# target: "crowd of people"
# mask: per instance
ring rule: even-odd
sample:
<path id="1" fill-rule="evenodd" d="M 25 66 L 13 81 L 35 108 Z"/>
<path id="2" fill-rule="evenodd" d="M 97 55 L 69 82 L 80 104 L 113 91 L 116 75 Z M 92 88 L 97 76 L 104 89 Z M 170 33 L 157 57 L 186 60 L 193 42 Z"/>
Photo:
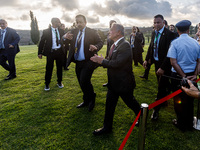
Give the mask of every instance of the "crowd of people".
<path id="1" fill-rule="evenodd" d="M 124 38 L 124 27 L 113 19 L 109 23 L 109 32 L 107 38 L 107 50 L 105 58 L 97 54 L 103 46 L 103 42 L 100 37 L 97 31 L 86 26 L 87 22 L 85 15 L 78 15 L 75 17 L 76 27 L 65 33 L 65 26 L 61 23 L 59 18 L 52 18 L 50 27 L 44 30 L 38 47 L 38 58 L 41 59 L 46 56 L 45 86 L 44 90 L 49 91 L 55 59 L 57 72 L 57 86 L 62 89 L 65 85 L 62 83 L 63 69 L 67 70 L 72 61 L 76 64 L 75 71 L 80 87 L 83 93 L 83 102 L 76 106 L 77 108 L 88 107 L 89 112 L 94 109 L 96 96 L 91 80 L 92 75 L 95 69 L 100 66 L 107 68 L 108 83 L 104 84 L 108 89 L 106 99 L 104 122 L 103 127 L 98 129 L 93 132 L 94 135 L 101 135 L 112 131 L 114 111 L 120 96 L 127 106 L 134 111 L 136 116 L 140 110 L 140 106 L 134 96 L 134 89 L 136 85 L 132 65 L 137 66 L 139 62 L 145 69 L 144 75 L 139 77 L 147 80 L 149 71 L 152 64 L 155 66 L 155 74 L 158 82 L 156 101 L 170 94 L 171 91 L 175 91 L 180 88 L 180 80 L 184 78 L 188 79 L 188 83 L 191 88 L 182 87 L 184 92 L 174 98 L 174 107 L 177 117 L 172 123 L 182 131 L 191 130 L 193 127 L 193 106 L 194 97 L 199 99 L 200 95 L 198 89 L 193 86 L 189 80 L 195 81 L 199 73 L 200 65 L 200 36 L 200 24 L 198 24 L 198 31 L 194 39 L 189 36 L 189 28 L 192 23 L 188 20 L 183 20 L 174 25 L 168 26 L 167 22 L 162 15 L 159 14 L 153 17 L 153 28 L 150 42 L 145 59 L 143 61 L 142 53 L 144 52 L 143 48 L 145 44 L 145 39 L 138 27 L 133 26 L 129 42 Z M 18 41 L 21 39 L 14 29 L 8 28 L 6 20 L 0 19 L 1 32 L 0 41 L 0 65 L 4 68 L 9 71 L 6 81 L 16 77 L 15 60 L 15 56 L 19 51 Z M 159 111 L 162 105 L 157 105 L 150 118 L 154 121 L 158 120 L 159 116 Z M 170 81 L 169 77 L 173 77 Z"/>

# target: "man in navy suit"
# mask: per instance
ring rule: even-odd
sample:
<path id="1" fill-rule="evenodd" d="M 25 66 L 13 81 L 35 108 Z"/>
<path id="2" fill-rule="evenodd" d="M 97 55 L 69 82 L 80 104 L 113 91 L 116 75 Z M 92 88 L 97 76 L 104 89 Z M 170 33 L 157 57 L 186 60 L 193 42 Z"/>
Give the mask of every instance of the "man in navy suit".
<path id="1" fill-rule="evenodd" d="M 16 54 L 20 51 L 19 48 L 18 44 L 20 40 L 20 38 L 19 36 L 14 29 L 7 27 L 7 23 L 6 20 L 2 19 L 0 19 L 0 24 L 1 28 L 0 33 L 0 65 L 5 69 L 9 71 L 9 73 L 5 80 L 9 80 L 15 78 L 16 78 L 16 74 L 15 59 Z M 8 60 L 8 64 L 7 62 Z"/>
<path id="2" fill-rule="evenodd" d="M 77 15 L 75 19 L 76 19 L 77 28 L 67 33 L 62 37 L 66 39 L 65 42 L 70 42 L 70 46 L 69 53 L 67 61 L 67 67 L 69 66 L 71 62 L 75 62 L 76 64 L 76 69 L 75 69 L 78 80 L 78 81 L 83 92 L 83 98 L 84 102 L 83 102 L 77 106 L 77 108 L 81 108 L 87 106 L 88 106 L 89 111 L 92 111 L 94 107 L 96 94 L 95 95 L 93 87 L 91 83 L 91 79 L 93 72 L 98 66 L 98 65 L 90 60 L 90 58 L 96 54 L 102 48 L 103 44 L 103 43 L 98 33 L 94 30 L 85 26 L 87 22 L 85 16 L 81 15 Z"/>
<path id="3" fill-rule="evenodd" d="M 91 58 L 92 61 L 102 65 L 105 68 L 107 68 L 108 82 L 108 90 L 106 100 L 106 107 L 105 111 L 104 124 L 102 128 L 98 129 L 93 132 L 94 135 L 100 135 L 108 133 L 112 131 L 113 118 L 114 116 L 115 108 L 117 104 L 119 97 L 123 98 L 122 99 L 128 107 L 132 109 L 136 115 L 138 114 L 140 110 L 140 106 L 138 102 L 136 100 L 133 94 L 134 89 L 136 85 L 135 80 L 135 78 L 132 69 L 132 52 L 130 44 L 125 40 L 124 35 L 124 28 L 122 25 L 114 23 L 111 28 L 109 32 L 109 36 L 114 42 L 110 49 L 108 59 L 104 59 L 104 57 L 96 55 L 92 57 Z"/>
<path id="4" fill-rule="evenodd" d="M 62 41 L 61 39 L 64 34 L 64 30 L 63 30 L 59 28 L 61 24 L 60 20 L 57 18 L 52 18 L 51 22 L 52 24 L 53 25 L 49 28 L 44 30 L 39 44 L 38 53 L 38 58 L 42 59 L 42 55 L 46 56 L 47 58 L 46 70 L 45 75 L 45 86 L 44 90 L 47 91 L 51 90 L 50 89 L 49 85 L 51 80 L 54 63 L 54 59 L 56 61 L 57 73 L 57 85 L 59 88 L 63 88 L 64 86 L 62 83 L 62 69 L 64 57 L 63 44 L 61 43 Z"/>

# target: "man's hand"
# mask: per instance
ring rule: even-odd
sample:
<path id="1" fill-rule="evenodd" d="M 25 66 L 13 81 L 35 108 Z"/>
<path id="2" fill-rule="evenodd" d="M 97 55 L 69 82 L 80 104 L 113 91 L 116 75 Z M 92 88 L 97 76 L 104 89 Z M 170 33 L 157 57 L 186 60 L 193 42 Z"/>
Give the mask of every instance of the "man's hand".
<path id="1" fill-rule="evenodd" d="M 68 31 L 67 33 L 63 35 L 64 40 L 65 39 L 72 40 L 73 36 L 74 35 L 70 32 L 72 31 Z"/>
<path id="2" fill-rule="evenodd" d="M 89 51 L 93 51 L 97 50 L 97 47 L 93 45 L 91 45 L 90 44 Z"/>
<path id="3" fill-rule="evenodd" d="M 39 54 L 38 57 L 40 59 L 42 59 L 42 54 Z"/>
<path id="4" fill-rule="evenodd" d="M 188 95 L 195 98 L 199 98 L 199 90 L 194 86 L 190 80 L 187 80 L 188 84 L 189 84 L 190 88 L 182 87 L 184 86 L 181 87 L 184 92 Z"/>
<path id="5" fill-rule="evenodd" d="M 156 73 L 157 75 L 162 76 L 164 74 L 164 70 L 160 68 L 159 68 Z"/>
<path id="6" fill-rule="evenodd" d="M 194 81 L 198 78 L 197 77 L 196 75 L 191 75 L 193 76 L 187 76 L 187 80 L 188 79 L 192 81 Z"/>
<path id="7" fill-rule="evenodd" d="M 14 48 L 14 46 L 10 44 L 9 43 L 9 48 Z"/>
<path id="8" fill-rule="evenodd" d="M 146 70 L 147 68 L 147 63 L 146 59 L 143 63 L 143 66 Z"/>
<path id="9" fill-rule="evenodd" d="M 105 59 L 104 58 L 101 53 L 101 56 L 99 56 L 95 54 L 94 55 L 94 56 L 90 58 L 90 60 L 96 63 L 101 64 L 103 63 L 101 62 Z"/>

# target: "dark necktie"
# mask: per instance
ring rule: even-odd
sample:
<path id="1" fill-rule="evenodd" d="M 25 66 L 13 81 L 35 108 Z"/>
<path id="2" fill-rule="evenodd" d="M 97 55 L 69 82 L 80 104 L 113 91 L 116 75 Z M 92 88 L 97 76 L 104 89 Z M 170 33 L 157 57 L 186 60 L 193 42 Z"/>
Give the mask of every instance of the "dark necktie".
<path id="1" fill-rule="evenodd" d="M 4 48 L 3 41 L 3 35 L 5 31 L 3 30 L 1 30 L 0 41 L 0 49 L 3 49 Z"/>
<path id="2" fill-rule="evenodd" d="M 77 40 L 77 46 L 75 52 L 75 57 L 74 55 L 75 59 L 76 60 L 77 60 L 79 55 L 80 49 L 82 38 L 82 32 L 81 30 Z"/>
<path id="3" fill-rule="evenodd" d="M 115 44 L 113 44 L 110 49 L 109 54 L 109 59 L 111 57 L 112 53 L 115 48 Z"/>
<path id="4" fill-rule="evenodd" d="M 157 57 L 158 55 L 158 39 L 160 34 L 161 33 L 157 32 L 154 40 L 154 48 L 155 50 L 154 57 Z"/>
<path id="5" fill-rule="evenodd" d="M 59 45 L 58 34 L 57 29 L 55 29 L 56 37 L 56 45 L 58 46 Z"/>

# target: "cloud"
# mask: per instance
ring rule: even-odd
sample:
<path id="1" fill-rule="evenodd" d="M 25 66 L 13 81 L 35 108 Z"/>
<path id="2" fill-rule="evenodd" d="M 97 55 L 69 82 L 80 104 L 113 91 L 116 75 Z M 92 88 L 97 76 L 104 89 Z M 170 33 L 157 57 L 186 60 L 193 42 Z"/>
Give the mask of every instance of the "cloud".
<path id="1" fill-rule="evenodd" d="M 106 7 L 102 7 L 102 6 L 98 4 L 94 4 L 89 8 L 92 9 L 97 14 L 102 16 L 111 15 L 122 15 L 130 18 L 139 19 L 147 19 L 151 18 L 157 14 L 161 14 L 164 16 L 171 16 L 172 12 L 172 9 L 170 3 L 166 1 L 157 2 L 156 0 L 139 0 L 141 1 L 135 0 L 122 0 L 118 2 L 116 0 L 112 0 L 110 1 L 106 1 L 105 3 Z"/>
<path id="2" fill-rule="evenodd" d="M 68 11 L 76 9 L 79 7 L 79 1 L 77 0 L 52 0 L 52 2 L 53 6 L 57 6 L 58 5 L 64 8 L 65 8 L 66 11 Z"/>
<path id="3" fill-rule="evenodd" d="M 74 18 L 71 18 L 69 14 L 65 13 L 64 12 L 61 18 L 62 19 L 67 22 L 74 22 Z"/>
<path id="4" fill-rule="evenodd" d="M 199 16 L 197 12 L 198 12 L 200 7 L 200 3 L 198 2 L 195 2 L 191 3 L 191 5 L 185 6 L 179 6 L 175 9 L 173 11 L 173 17 L 172 15 L 174 23 L 176 23 L 181 20 L 189 20 L 191 21 L 193 25 L 195 25 L 200 22 Z"/>
<path id="5" fill-rule="evenodd" d="M 0 3 L 1 7 L 9 6 L 13 6 L 13 7 L 18 5 L 18 0 L 1 0 L 1 5 Z"/>
<path id="6" fill-rule="evenodd" d="M 98 23 L 100 21 L 98 16 L 94 17 L 87 17 L 87 22 L 90 23 Z"/>
<path id="7" fill-rule="evenodd" d="M 19 18 L 23 21 L 27 21 L 30 20 L 30 16 L 26 14 L 24 14 Z"/>

